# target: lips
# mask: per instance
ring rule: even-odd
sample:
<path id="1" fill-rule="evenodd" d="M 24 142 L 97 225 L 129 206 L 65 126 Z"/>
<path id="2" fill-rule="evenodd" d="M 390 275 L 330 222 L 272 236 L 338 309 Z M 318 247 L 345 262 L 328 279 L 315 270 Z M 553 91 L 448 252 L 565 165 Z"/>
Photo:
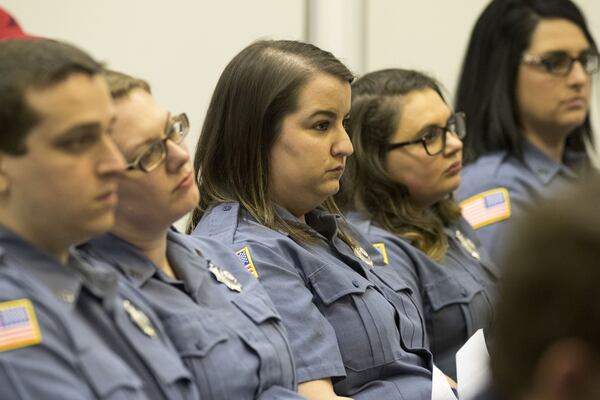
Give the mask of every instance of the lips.
<path id="1" fill-rule="evenodd" d="M 188 172 L 179 182 L 175 188 L 174 187 L 173 192 L 183 189 L 186 189 L 190 187 L 195 183 L 194 181 L 194 177 L 193 172 Z"/>
<path id="2" fill-rule="evenodd" d="M 587 100 L 583 97 L 573 97 L 563 102 L 564 105 L 569 108 L 587 108 Z"/>
<path id="3" fill-rule="evenodd" d="M 445 170 L 445 171 L 446 174 L 451 175 L 459 174 L 462 168 L 462 163 L 461 161 L 457 161 L 453 163 Z"/>
<path id="4" fill-rule="evenodd" d="M 113 207 L 116 206 L 118 199 L 117 191 L 116 189 L 112 189 L 106 191 L 100 195 L 96 197 L 96 200 L 105 205 L 109 207 Z"/>

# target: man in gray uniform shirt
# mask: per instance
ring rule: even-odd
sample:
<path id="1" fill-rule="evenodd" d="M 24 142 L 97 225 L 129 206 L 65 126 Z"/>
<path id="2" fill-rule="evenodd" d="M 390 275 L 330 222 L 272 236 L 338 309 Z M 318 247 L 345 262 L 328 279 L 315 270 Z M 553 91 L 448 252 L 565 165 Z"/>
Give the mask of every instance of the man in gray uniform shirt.
<path id="1" fill-rule="evenodd" d="M 5 399 L 193 399 L 198 397 L 190 375 L 176 354 L 161 325 L 135 290 L 118 281 L 114 274 L 98 271 L 85 264 L 70 247 L 108 230 L 113 225 L 118 176 L 125 167 L 123 159 L 109 135 L 115 117 L 113 106 L 98 63 L 75 47 L 52 40 L 12 40 L 0 42 L 0 396 Z"/>

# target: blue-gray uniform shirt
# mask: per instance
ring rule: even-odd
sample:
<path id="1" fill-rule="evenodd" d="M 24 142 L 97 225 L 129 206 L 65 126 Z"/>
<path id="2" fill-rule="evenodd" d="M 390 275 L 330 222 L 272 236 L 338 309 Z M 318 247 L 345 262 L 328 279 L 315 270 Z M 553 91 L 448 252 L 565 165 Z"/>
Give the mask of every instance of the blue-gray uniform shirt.
<path id="1" fill-rule="evenodd" d="M 167 236 L 167 256 L 178 279 L 170 278 L 132 245 L 111 234 L 95 239 L 79 248 L 96 261 L 102 261 L 128 278 L 130 282 L 141 290 L 162 322 L 186 364 L 196 379 L 201 399 L 302 399 L 295 391 L 296 385 L 293 361 L 285 330 L 275 309 L 267 294 L 257 281 L 242 265 L 239 259 L 230 249 L 211 239 L 198 239 L 170 230 Z M 222 268 L 233 274 L 234 280 L 221 283 L 217 280 L 218 271 L 213 268 Z M 241 288 L 236 288 L 236 283 L 241 284 Z"/>
<path id="2" fill-rule="evenodd" d="M 258 278 L 273 300 L 289 333 L 296 363 L 299 383 L 331 377 L 337 394 L 360 399 L 430 399 L 432 358 L 427 348 L 424 322 L 407 283 L 387 267 L 378 266 L 371 268 L 354 253 L 338 236 L 338 226 L 343 224 L 376 261 L 382 257 L 340 217 L 321 210 L 314 210 L 307 214 L 305 227 L 315 235 L 315 244 L 298 243 L 285 233 L 273 230 L 259 224 L 236 202 L 218 204 L 206 212 L 193 234 L 210 236 L 227 245 L 243 257 L 246 266 L 256 271 Z M 280 215 L 287 220 L 301 223 L 288 212 L 279 208 Z"/>
<path id="3" fill-rule="evenodd" d="M 63 400 L 98 399 L 122 400 L 129 399 L 197 399 L 198 395 L 191 377 L 163 330 L 159 321 L 135 289 L 117 280 L 117 274 L 98 271 L 83 262 L 75 250 L 71 253 L 68 265 L 63 265 L 5 228 L 0 227 L 0 398 L 32 400 L 55 398 Z"/>
<path id="4" fill-rule="evenodd" d="M 455 358 L 456 352 L 478 329 L 483 328 L 485 333 L 489 332 L 492 323 L 499 272 L 477 240 L 473 231 L 465 220 L 461 219 L 454 225 L 443 229 L 448 237 L 449 247 L 445 259 L 440 262 L 435 262 L 420 250 L 411 245 L 410 241 L 399 237 L 364 218 L 357 213 L 349 213 L 348 219 L 385 257 L 389 264 L 412 288 L 425 317 L 428 336 L 435 364 L 447 375 L 456 380 L 456 369 Z M 462 241 L 457 237 L 461 235 Z"/>
<path id="5" fill-rule="evenodd" d="M 500 261 L 515 222 L 539 204 L 540 200 L 546 199 L 572 185 L 586 170 L 585 155 L 566 150 L 563 163 L 557 163 L 532 144 L 525 141 L 523 151 L 523 162 L 506 152 L 496 152 L 481 157 L 473 163 L 464 167 L 461 176 L 461 185 L 455 195 L 463 208 L 463 214 L 475 230 L 482 244 L 496 263 Z"/>

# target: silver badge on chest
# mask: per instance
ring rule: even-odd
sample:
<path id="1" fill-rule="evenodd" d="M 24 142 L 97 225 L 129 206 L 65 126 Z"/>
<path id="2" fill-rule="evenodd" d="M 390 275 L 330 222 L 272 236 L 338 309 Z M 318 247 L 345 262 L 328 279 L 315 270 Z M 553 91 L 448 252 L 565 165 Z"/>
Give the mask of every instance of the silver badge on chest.
<path id="1" fill-rule="evenodd" d="M 124 309 L 133 323 L 146 335 L 149 337 L 156 337 L 156 332 L 150 320 L 144 312 L 140 310 L 132 304 L 129 300 L 125 299 L 122 304 Z"/>
<path id="2" fill-rule="evenodd" d="M 464 235 L 461 231 L 457 230 L 456 230 L 455 234 L 462 247 L 474 258 L 479 261 L 480 259 L 480 254 L 472 240 L 471 240 L 465 236 Z"/>
<path id="3" fill-rule="evenodd" d="M 371 268 L 373 267 L 373 262 L 365 249 L 360 246 L 353 246 L 352 249 L 355 256 L 365 263 Z"/>
<path id="4" fill-rule="evenodd" d="M 213 275 L 217 281 L 227 286 L 231 291 L 241 292 L 242 288 L 242 284 L 237 280 L 233 274 L 221 267 L 210 263 L 208 269 Z"/>

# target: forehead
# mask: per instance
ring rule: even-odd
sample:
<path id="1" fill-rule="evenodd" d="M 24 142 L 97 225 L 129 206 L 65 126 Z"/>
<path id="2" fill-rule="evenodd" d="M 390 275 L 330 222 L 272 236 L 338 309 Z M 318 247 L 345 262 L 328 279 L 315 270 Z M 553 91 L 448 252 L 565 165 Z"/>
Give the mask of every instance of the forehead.
<path id="1" fill-rule="evenodd" d="M 114 114 L 114 109 L 107 86 L 103 79 L 99 75 L 91 76 L 80 73 L 75 73 L 58 83 L 49 87 L 41 89 L 28 89 L 25 93 L 25 101 L 39 117 L 40 121 L 34 130 L 44 131 L 49 135 L 57 135 L 77 125 L 98 123 L 105 124 L 111 120 Z"/>
<path id="2" fill-rule="evenodd" d="M 539 22 L 534 31 L 531 38 L 529 50 L 536 53 L 540 53 L 554 51 L 563 51 L 577 53 L 589 47 L 590 45 L 580 27 L 568 20 L 564 19 L 544 19 Z"/>
<path id="3" fill-rule="evenodd" d="M 167 112 L 162 106 L 158 104 L 153 96 L 141 89 L 134 89 L 126 96 L 115 101 L 116 113 L 116 120 L 113 131 L 113 137 L 116 143 L 125 150 L 152 139 L 157 139 L 162 137 L 167 117 Z"/>
<path id="4" fill-rule="evenodd" d="M 298 111 L 308 113 L 319 110 L 330 110 L 340 112 L 344 114 L 349 112 L 351 97 L 350 84 L 330 75 L 324 74 L 317 74 L 304 85 L 300 89 L 297 102 L 297 107 Z"/>
<path id="5" fill-rule="evenodd" d="M 437 92 L 429 88 L 419 90 L 415 90 L 402 97 L 399 102 L 399 117 L 397 133 L 401 135 L 403 140 L 408 140 L 412 139 L 424 128 L 430 125 L 445 126 L 451 113 L 450 109 Z"/>

